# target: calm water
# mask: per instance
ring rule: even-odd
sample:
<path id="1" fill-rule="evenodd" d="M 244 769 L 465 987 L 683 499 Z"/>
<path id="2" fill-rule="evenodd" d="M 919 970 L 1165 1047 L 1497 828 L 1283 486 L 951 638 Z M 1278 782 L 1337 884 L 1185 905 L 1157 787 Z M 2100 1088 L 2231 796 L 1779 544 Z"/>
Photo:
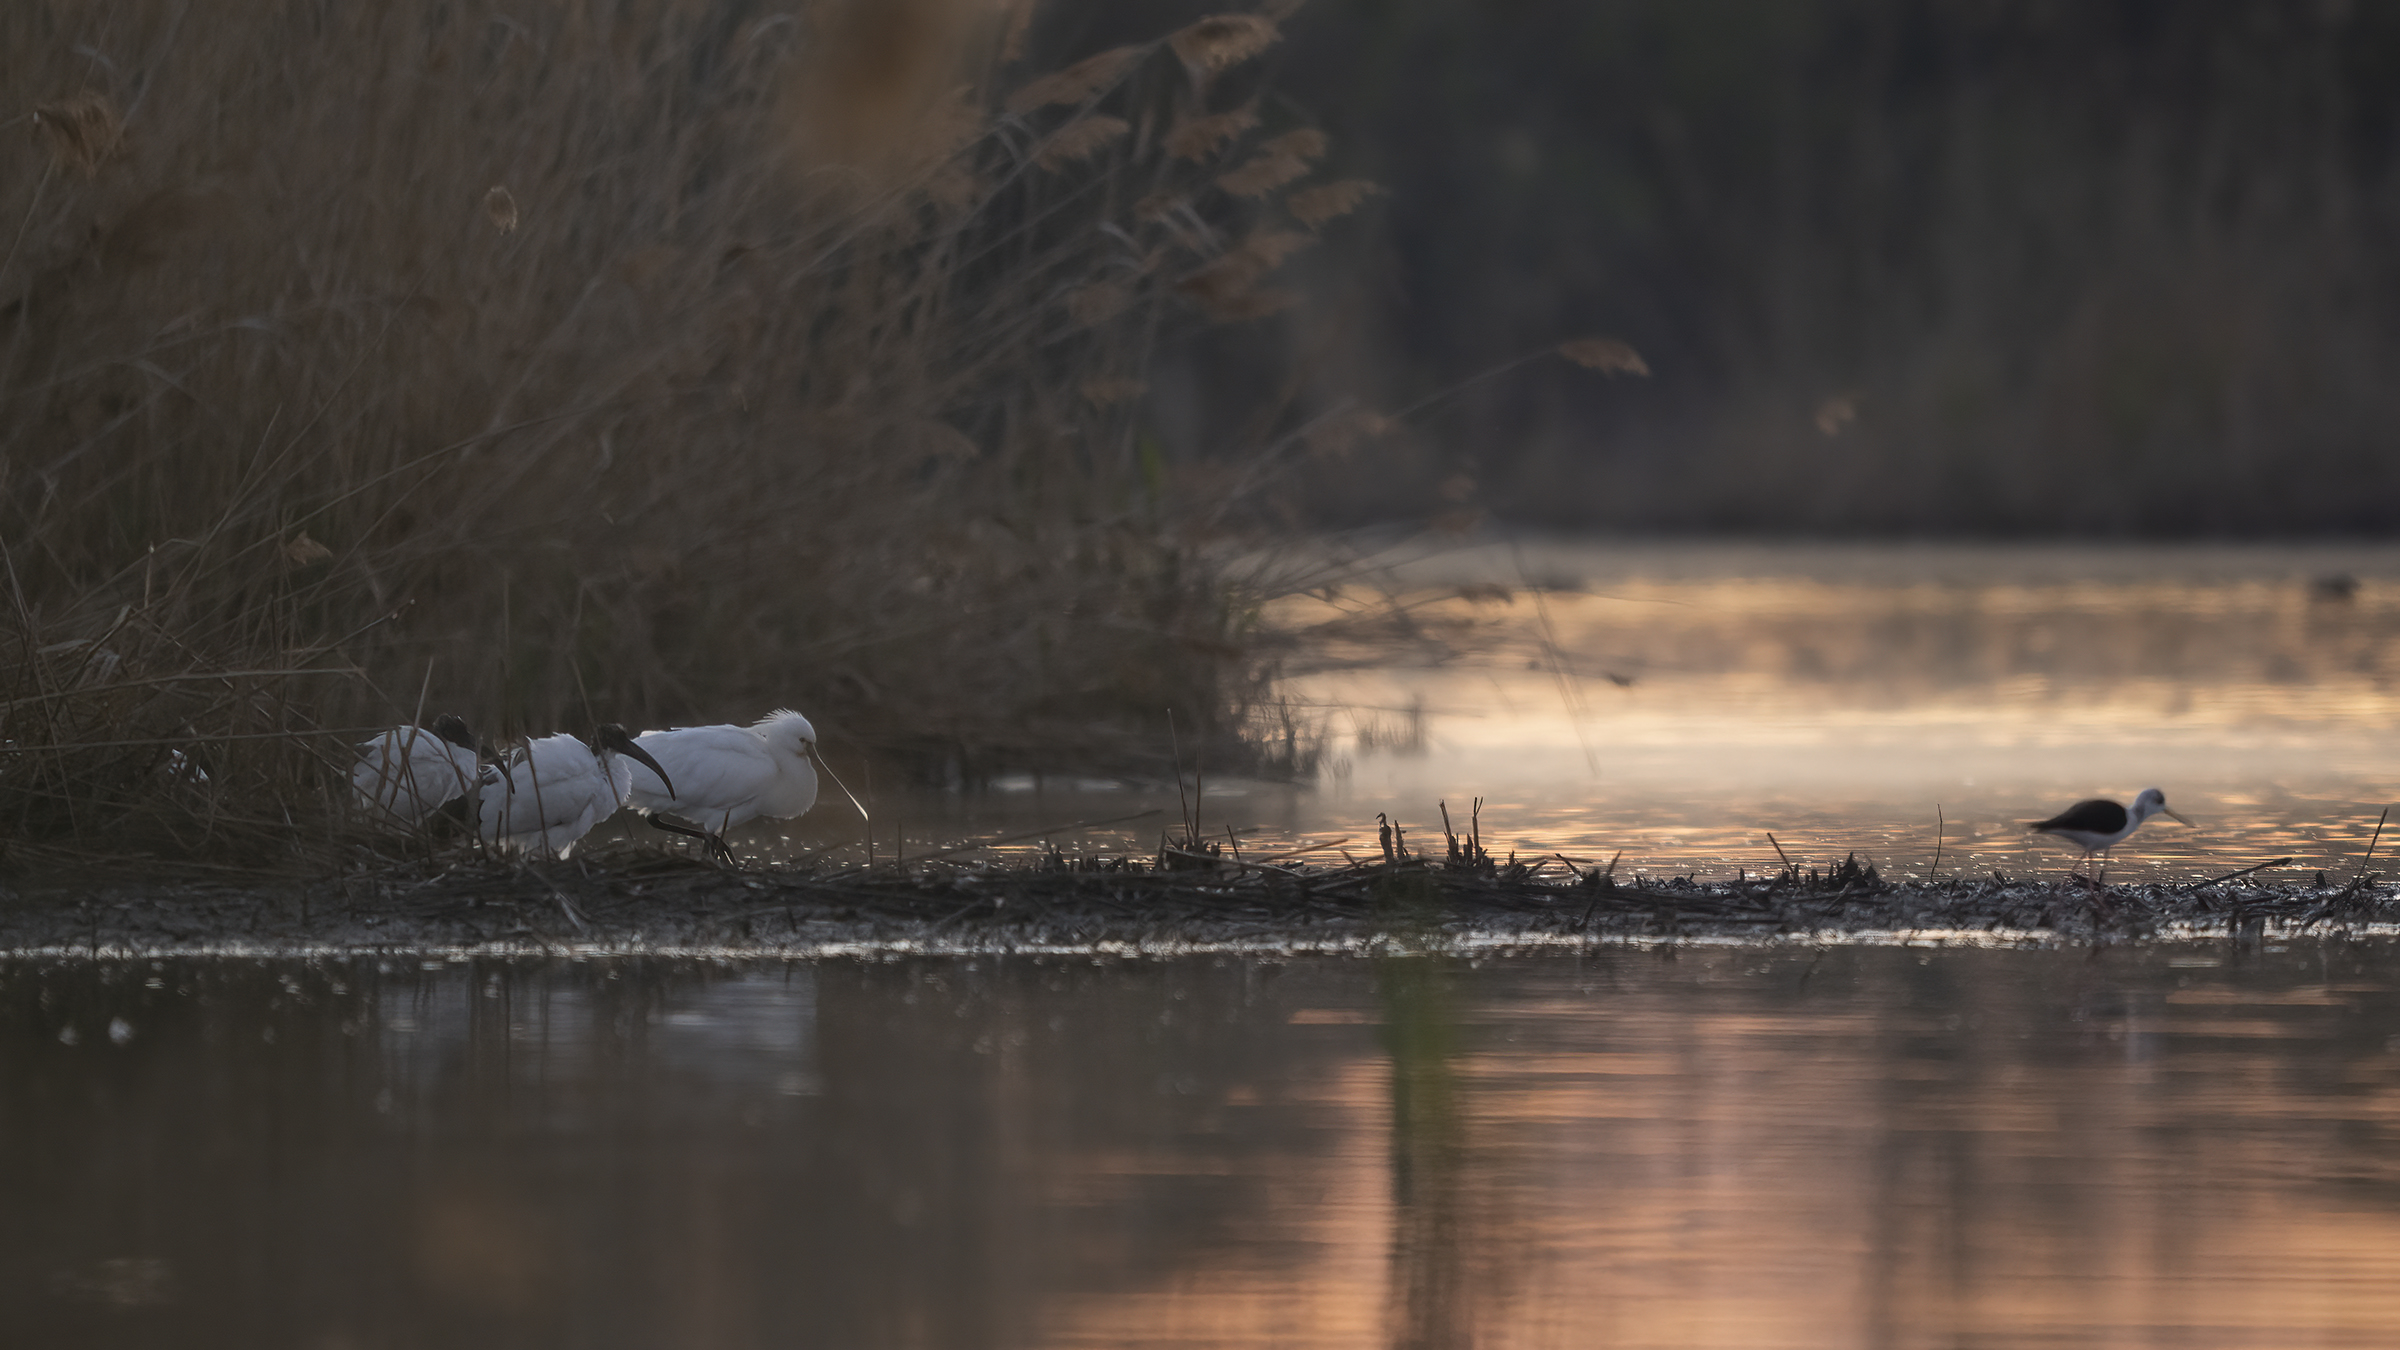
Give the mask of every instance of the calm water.
<path id="1" fill-rule="evenodd" d="M 36 1346 L 1111 1347 L 2327 1347 L 2400 1345 L 2400 945 L 2070 951 L 1689 949 L 1489 960 L 906 961 L 757 966 L 625 961 L 0 966 L 0 1344 Z M 1309 784 L 1208 782 L 1202 819 L 1255 852 L 1371 841 L 1377 811 L 1434 842 L 1440 801 L 1462 825 L 1476 796 L 1494 846 L 1623 859 L 1633 871 L 1756 869 L 1856 850 L 1893 872 L 2065 873 L 2063 853 L 2025 841 L 2019 823 L 2082 796 L 2158 784 L 2197 827 L 2146 826 L 2111 875 L 2171 879 L 2293 855 L 2292 873 L 2355 866 L 2384 804 L 2400 799 L 2400 551 L 1747 549 L 1494 548 L 1354 567 L 1274 616 L 1316 634 L 1283 690 L 1327 752 Z M 1172 785 L 1016 777 L 983 791 L 881 795 L 877 836 L 912 853 L 1154 809 L 1160 816 L 1050 834 L 1072 844 L 1147 845 L 1179 809 Z M 761 849 L 859 855 L 863 831 L 831 803 Z"/>
<path id="2" fill-rule="evenodd" d="M 658 963 L 0 966 L 0 1327 L 19 1346 L 1230 1347 L 2384 1347 L 2400 1338 L 2400 1006 L 2390 945 L 2077 951 L 1634 951 L 1502 960 L 929 961 L 748 967 Z"/>
<path id="3" fill-rule="evenodd" d="M 1683 545 L 1510 545 L 1373 559 L 1329 573 L 1335 583 L 1277 607 L 1275 620 L 1316 634 L 1284 691 L 1328 749 L 1323 773 L 1304 785 L 1211 782 L 1201 814 L 1211 829 L 1239 828 L 1253 850 L 1339 840 L 1371 848 L 1378 811 L 1433 840 L 1444 801 L 1458 822 L 1481 796 L 1486 834 L 1505 847 L 1607 859 L 1622 849 L 1626 870 L 1720 873 L 1777 866 L 1770 831 L 1793 857 L 1820 862 L 1854 851 L 1903 876 L 1958 871 L 2064 876 L 2074 854 L 2021 828 L 2081 798 L 2160 786 L 2196 829 L 2155 821 L 2117 854 L 2112 878 L 2166 881 L 2293 856 L 2282 878 L 2356 867 L 2385 805 L 2400 801 L 2400 549 L 1765 547 Z M 883 835 L 907 834 L 911 850 L 1163 807 L 1149 820 L 1059 838 L 1145 846 L 1180 810 L 1173 790 L 1020 775 L 987 792 L 882 798 Z M 860 850 L 856 816 L 822 807 L 794 835 L 799 847 Z"/>

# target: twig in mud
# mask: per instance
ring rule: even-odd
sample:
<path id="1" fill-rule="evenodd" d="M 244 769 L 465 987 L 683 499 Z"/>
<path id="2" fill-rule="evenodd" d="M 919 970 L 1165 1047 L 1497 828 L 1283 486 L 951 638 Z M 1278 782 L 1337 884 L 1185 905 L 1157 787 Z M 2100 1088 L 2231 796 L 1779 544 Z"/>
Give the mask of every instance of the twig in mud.
<path id="1" fill-rule="evenodd" d="M 1796 873 L 1798 869 L 1789 858 L 1771 832 L 1767 832 L 1766 837 L 1786 867 Z"/>
<path id="2" fill-rule="evenodd" d="M 920 861 L 944 857 L 959 853 L 1042 837 L 1052 834 L 1144 819 L 1163 813 L 1163 807 L 1122 816 L 1082 821 L 1047 827 L 992 839 L 963 844 L 921 855 Z"/>
<path id="3" fill-rule="evenodd" d="M 1310 880 L 1303 873 L 1286 868 L 1276 867 L 1264 862 L 1243 861 L 1237 857 L 1229 860 L 1221 856 L 1195 852 L 1168 845 L 1161 849 L 1163 855 L 1176 857 L 1207 866 L 1268 874 L 1299 880 Z"/>
<path id="4" fill-rule="evenodd" d="M 2193 891 L 2200 891 L 2221 882 L 2232 882 L 2240 877 L 2249 877 L 2250 872 L 2265 872 L 2270 867 L 2281 867 L 2289 862 L 2291 858 L 2276 858 L 2255 867 L 2246 867 L 2238 872 L 2228 872 L 2220 877 L 2211 877 L 2204 882 L 2197 882 L 2181 887 L 2187 897 Z"/>
<path id="5" fill-rule="evenodd" d="M 1169 724 L 1172 762 L 1177 785 L 1180 811 L 1185 823 L 1187 840 L 1197 835 L 1195 812 L 1185 795 L 1180 758 L 1180 742 L 1173 707 L 1166 709 Z"/>
<path id="6" fill-rule="evenodd" d="M 1331 849 L 1338 849 L 1350 842 L 1349 836 L 1342 839 L 1312 844 L 1288 850 L 1262 858 L 1258 861 L 1264 863 L 1273 863 L 1287 860 L 1308 853 Z"/>
<path id="7" fill-rule="evenodd" d="M 568 895 L 549 878 L 527 869 L 527 874 L 535 876 L 554 896 L 562 913 L 580 934 L 589 935 L 591 927 L 576 909 Z"/>
<path id="8" fill-rule="evenodd" d="M 2380 834 L 2388 818 L 2390 808 L 2388 804 L 2379 815 L 2378 823 L 2367 849 L 2362 856 L 2356 873 L 2344 891 L 2345 895 L 2353 894 L 2365 885 L 2368 879 L 2367 868 L 2380 838 Z"/>

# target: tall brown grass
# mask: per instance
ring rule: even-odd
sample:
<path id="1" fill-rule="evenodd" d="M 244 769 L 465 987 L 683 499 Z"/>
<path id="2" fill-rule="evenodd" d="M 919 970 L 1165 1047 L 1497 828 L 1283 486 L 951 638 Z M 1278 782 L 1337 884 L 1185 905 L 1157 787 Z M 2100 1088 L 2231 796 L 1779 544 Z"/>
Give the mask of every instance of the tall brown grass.
<path id="1" fill-rule="evenodd" d="M 1016 57 L 1030 9 L 946 0 L 817 1 L 786 12 L 722 0 L 336 6 L 289 0 L 207 18 L 168 0 L 32 0 L 0 11 L 0 86 L 28 104 L 0 160 L 0 835 L 27 846 L 264 860 L 327 828 L 353 730 L 453 709 L 496 736 L 585 724 L 743 719 L 784 703 L 810 710 L 836 753 L 960 767 L 1127 758 L 1158 744 L 1168 708 L 1233 760 L 1259 687 L 1246 637 L 1255 598 L 1215 564 L 1195 523 L 1223 518 L 1222 484 L 1261 476 L 1172 465 L 1144 429 L 1146 361 L 1177 328 L 1273 313 L 1275 267 L 1363 192 L 1310 181 L 1322 139 L 1234 104 L 1220 79 L 1278 36 L 1266 16 L 1222 16 L 1046 74 Z"/>

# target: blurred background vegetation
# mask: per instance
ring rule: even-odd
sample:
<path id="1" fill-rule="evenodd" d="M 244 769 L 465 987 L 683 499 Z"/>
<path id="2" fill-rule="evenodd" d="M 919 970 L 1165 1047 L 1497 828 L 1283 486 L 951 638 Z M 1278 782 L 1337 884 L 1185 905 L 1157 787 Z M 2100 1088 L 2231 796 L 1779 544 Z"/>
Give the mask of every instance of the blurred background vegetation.
<path id="1" fill-rule="evenodd" d="M 1321 118 L 1343 167 L 1386 185 L 1371 262 L 1355 276 L 1321 276 L 1326 379 L 1400 406 L 1497 358 L 1585 330 L 1622 336 L 1647 358 L 1655 380 L 1602 382 L 1550 365 L 1480 385 L 1427 416 L 1375 474 L 1328 477 L 1310 501 L 1314 520 L 1354 522 L 1437 511 L 1435 487 L 1466 473 L 1501 519 L 1550 527 L 1900 535 L 2203 537 L 2381 533 L 2400 513 L 2400 7 L 2340 0 L 1384 0 L 1310 0 L 1273 61 L 1273 90 Z M 1171 5 L 1111 5 L 1107 25 L 1136 25 Z"/>
<path id="2" fill-rule="evenodd" d="M 1167 711 L 1219 767 L 1296 768 L 1307 751 L 1270 699 L 1276 649 L 1258 608 L 1305 573 L 1255 571 L 1262 546 L 1324 527 L 1400 524 L 1946 536 L 2235 536 L 2381 532 L 2398 515 L 2400 9 L 2330 0 L 1505 0 L 1315 0 L 1228 14 L 1178 0 L 572 0 L 520 12 L 488 3 L 280 1 L 209 16 L 178 0 L 30 0 L 0 9 L 0 223 L 0 815 L 23 834 L 80 837 L 142 811 L 175 850 L 245 814 L 288 835 L 291 802 L 341 780 L 347 735 L 446 708 L 496 735 L 811 712 L 836 750 L 950 782 L 1009 766 L 1165 762 Z"/>
<path id="3" fill-rule="evenodd" d="M 1194 762 L 1270 769 L 1294 744 L 1263 733 L 1256 588 L 1229 566 L 1224 524 L 1239 502 L 1267 490 L 1307 420 L 1270 407 L 1242 441 L 1170 461 L 1143 409 L 1153 359 L 1209 327 L 1253 325 L 1287 307 L 1271 276 L 1345 218 L 1367 191 L 1323 176 L 1320 132 L 1252 109 L 1238 80 L 1282 35 L 1258 14 L 1179 21 L 1057 69 L 1027 48 L 1030 2 L 603 0 L 515 9 L 425 0 L 363 6 L 292 0 L 211 16 L 177 0 L 39 0 L 0 9 L 0 84 L 22 102 L 0 157 L 0 573 L 0 848 L 12 837 L 270 856 L 347 780 L 351 742 L 373 727 L 454 710 L 495 740 L 562 729 L 748 721 L 780 705 L 811 713 L 836 759 L 878 759 L 938 783 L 1020 766 Z"/>

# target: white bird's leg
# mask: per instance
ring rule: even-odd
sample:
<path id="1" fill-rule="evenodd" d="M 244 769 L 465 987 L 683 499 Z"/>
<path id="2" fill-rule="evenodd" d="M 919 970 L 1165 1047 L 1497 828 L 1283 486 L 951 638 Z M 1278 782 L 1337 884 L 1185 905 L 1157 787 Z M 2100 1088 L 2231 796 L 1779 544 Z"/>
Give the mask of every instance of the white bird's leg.
<path id="1" fill-rule="evenodd" d="M 730 849 L 720 834 L 664 813 L 652 813 L 648 818 L 653 827 L 664 832 L 703 841 L 707 852 L 711 857 L 731 864 L 734 860 Z"/>
<path id="2" fill-rule="evenodd" d="M 550 845 L 550 831 L 548 819 L 543 805 L 540 776 L 536 768 L 534 757 L 529 752 L 525 765 L 534 806 L 534 817 L 539 839 L 533 847 L 548 849 Z M 525 851 L 528 857 L 533 849 L 529 848 Z"/>
<path id="3" fill-rule="evenodd" d="M 661 831 L 685 837 L 696 838 L 708 838 L 708 832 L 700 828 L 671 815 L 661 812 L 652 812 L 647 818 L 652 827 Z"/>

